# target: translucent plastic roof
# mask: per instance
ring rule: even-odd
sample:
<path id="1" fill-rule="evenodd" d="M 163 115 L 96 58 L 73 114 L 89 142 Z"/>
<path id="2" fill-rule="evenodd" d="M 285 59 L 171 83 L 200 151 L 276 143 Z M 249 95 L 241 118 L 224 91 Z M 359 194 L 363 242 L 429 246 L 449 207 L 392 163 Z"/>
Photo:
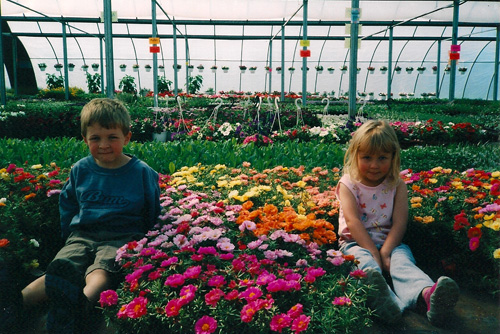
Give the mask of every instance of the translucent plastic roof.
<path id="1" fill-rule="evenodd" d="M 249 20 L 263 20 L 286 19 L 293 17 L 304 1 L 296 0 L 157 0 L 157 2 L 170 17 L 178 19 Z M 427 13 L 418 20 L 451 21 L 453 17 L 452 8 L 442 9 L 453 4 L 453 1 L 382 1 L 363 0 L 359 1 L 362 12 L 361 20 L 376 21 L 406 20 Z M 2 0 L 2 15 L 37 15 L 34 10 L 49 16 L 92 17 L 98 17 L 103 8 L 103 0 Z M 460 1 L 461 5 L 460 12 L 460 22 L 500 22 L 500 5 L 498 1 Z M 351 1 L 327 0 L 308 0 L 308 19 L 313 20 L 346 20 L 345 8 L 351 7 Z M 118 12 L 118 18 L 151 18 L 151 0 L 112 0 L 112 9 Z M 302 14 L 300 10 L 294 19 L 302 19 Z M 158 11 L 158 18 L 165 18 L 164 14 Z"/>
<path id="2" fill-rule="evenodd" d="M 281 76 L 275 71 L 278 66 L 295 67 L 297 72 L 285 71 L 284 90 L 298 92 L 302 90 L 301 73 L 302 59 L 300 55 L 303 17 L 302 0 L 156 0 L 157 19 L 164 22 L 158 25 L 158 34 L 161 38 L 161 52 L 158 56 L 158 64 L 164 65 L 166 71 L 160 74 L 173 81 L 175 74 L 172 67 L 175 58 L 182 68 L 178 74 L 179 88 L 184 88 L 186 79 L 185 64 L 195 65 L 194 74 L 203 76 L 203 91 L 211 87 L 216 90 L 270 91 L 281 90 Z M 402 66 L 403 72 L 392 79 L 392 91 L 395 96 L 400 92 L 414 93 L 416 97 L 425 92 L 441 92 L 446 99 L 450 78 L 443 71 L 448 62 L 448 53 L 451 44 L 454 1 L 379 1 L 359 0 L 360 20 L 363 25 L 359 35 L 362 40 L 358 53 L 358 66 L 361 70 L 357 78 L 357 91 L 380 93 L 386 91 L 388 76 L 377 69 L 388 64 L 389 34 L 388 28 L 394 22 L 411 22 L 415 24 L 393 26 L 392 66 Z M 63 17 L 70 21 L 67 31 L 67 61 L 75 64 L 78 70 L 69 74 L 70 86 L 87 87 L 85 74 L 79 68 L 84 64 L 101 63 L 101 40 L 95 36 L 104 36 L 104 25 L 98 19 L 105 8 L 102 0 L 0 0 L 2 17 L 6 19 L 12 34 L 17 35 L 30 56 L 38 87 L 45 87 L 46 73 L 55 73 L 53 65 L 63 62 L 63 43 L 59 18 Z M 308 59 L 307 90 L 312 92 L 344 94 L 348 89 L 348 75 L 343 75 L 338 68 L 349 62 L 349 52 L 344 39 L 349 36 L 344 25 L 350 20 L 346 14 L 352 5 L 352 1 L 324 0 L 309 0 L 307 16 L 311 55 Z M 458 66 L 467 68 L 466 74 L 457 77 L 456 96 L 470 98 L 492 98 L 497 26 L 500 22 L 500 1 L 457 1 L 459 8 L 458 42 L 461 46 L 461 54 Z M 144 65 L 153 65 L 148 40 L 151 34 L 151 0 L 111 0 L 111 7 L 117 14 L 117 22 L 113 24 L 113 40 L 115 83 L 117 89 L 122 76 L 133 75 L 139 88 L 153 89 L 152 72 L 145 72 Z M 405 67 L 427 67 L 426 73 L 409 75 L 404 72 Z M 254 73 L 240 73 L 238 65 L 255 66 L 259 69 Z M 286 40 L 282 44 L 280 31 L 283 21 L 294 22 L 285 28 Z M 440 65 L 439 84 L 430 69 L 436 65 Z M 174 29 L 169 20 L 177 21 L 177 42 L 172 39 Z M 46 72 L 39 71 L 36 64 L 44 62 L 49 66 Z M 139 63 L 141 71 L 132 73 L 131 66 Z M 325 66 L 322 75 L 313 69 L 318 65 Z M 119 64 L 128 65 L 127 72 L 120 72 Z M 216 75 L 209 70 L 212 65 L 219 65 Z M 230 69 L 227 75 L 219 69 L 227 65 Z M 196 71 L 198 64 L 206 68 L 203 73 Z M 264 67 L 270 65 L 273 72 L 264 71 Z M 336 68 L 333 73 L 326 71 L 328 67 Z M 378 71 L 368 72 L 368 67 L 374 67 Z M 50 16 L 37 22 L 32 19 Z M 251 21 L 258 21 L 259 25 L 251 25 Z M 214 24 L 220 19 L 223 24 Z"/>

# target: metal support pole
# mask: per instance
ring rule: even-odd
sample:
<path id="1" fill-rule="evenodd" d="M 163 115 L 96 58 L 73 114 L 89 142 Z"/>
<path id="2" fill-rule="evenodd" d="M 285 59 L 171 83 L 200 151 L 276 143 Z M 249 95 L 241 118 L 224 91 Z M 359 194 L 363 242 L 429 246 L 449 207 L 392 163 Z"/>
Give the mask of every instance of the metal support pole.
<path id="1" fill-rule="evenodd" d="M 350 51 L 349 81 L 349 102 L 348 115 L 350 121 L 354 121 L 356 113 L 357 76 L 357 67 L 358 45 L 358 37 L 359 11 L 359 0 L 351 0 L 351 16 Z"/>
<path id="2" fill-rule="evenodd" d="M 272 59 L 272 39 L 269 43 L 269 51 L 270 49 L 269 56 L 269 64 L 270 70 L 268 71 L 269 79 L 269 94 L 272 94 L 272 72 L 273 68 Z"/>
<path id="3" fill-rule="evenodd" d="M 393 46 L 393 27 L 390 27 L 389 32 L 389 37 L 388 58 L 388 64 L 387 85 L 387 95 L 386 99 L 388 100 L 391 99 L 392 89 L 392 83 L 393 75 L 392 66 Z"/>
<path id="4" fill-rule="evenodd" d="M 496 101 L 498 100 L 499 75 L 500 57 L 500 25 L 498 28 L 497 26 L 497 31 L 495 49 L 495 59 L 494 72 L 493 93 L 493 100 Z"/>
<path id="5" fill-rule="evenodd" d="M 284 24 L 282 28 L 281 41 L 281 69 L 282 67 L 281 76 L 281 96 L 280 100 L 284 102 L 285 96 L 285 59 L 285 26 Z"/>
<path id="6" fill-rule="evenodd" d="M 177 30 L 176 25 L 174 22 L 172 26 L 173 30 L 173 48 L 174 66 L 173 64 L 174 70 L 174 94 L 177 98 L 178 92 L 178 84 L 177 55 Z"/>
<path id="7" fill-rule="evenodd" d="M 14 80 L 14 90 L 15 96 L 18 96 L 18 65 L 17 44 L 17 40 L 18 39 L 14 38 L 12 40 L 12 44 L 13 64 L 13 70 L 14 76 L 13 74 Z"/>
<path id="8" fill-rule="evenodd" d="M 67 100 L 69 100 L 69 80 L 68 59 L 67 45 L 66 30 L 66 25 L 63 21 L 62 26 L 62 32 L 63 38 L 62 36 L 63 48 L 63 58 L 64 78 L 65 98 Z"/>
<path id="9" fill-rule="evenodd" d="M 440 67 L 441 57 L 441 51 L 442 45 L 441 40 L 438 40 L 437 45 L 438 45 L 437 52 L 437 60 L 436 64 L 437 68 L 436 75 L 436 89 L 435 87 L 436 98 L 438 98 L 439 100 L 440 94 L 440 76 L 441 70 L 440 72 L 441 65 Z"/>
<path id="10" fill-rule="evenodd" d="M 307 57 L 303 57 L 302 60 L 302 105 L 305 106 L 307 101 Z M 303 40 L 305 41 L 308 39 L 307 32 L 308 7 L 308 0 L 304 0 L 303 3 Z M 303 46 L 303 50 L 307 50 L 307 46 Z"/>
<path id="11" fill-rule="evenodd" d="M 99 40 L 100 52 L 100 61 L 101 67 L 100 71 L 101 77 L 101 92 L 103 95 L 105 91 L 104 84 L 105 74 L 104 58 L 104 47 L 103 38 L 100 38 Z"/>
<path id="12" fill-rule="evenodd" d="M 454 0 L 453 13 L 452 39 L 452 45 L 457 45 L 458 28 L 459 10 L 459 0 Z M 457 62 L 459 60 L 451 60 L 450 76 L 449 95 L 449 101 L 453 101 L 455 98 L 456 76 Z"/>
<path id="13" fill-rule="evenodd" d="M 5 75 L 4 65 L 3 52 L 3 34 L 2 27 L 3 21 L 1 13 L 1 5 L 0 8 L 0 85 L 1 105 L 5 107 L 7 100 L 6 94 Z"/>
<path id="14" fill-rule="evenodd" d="M 104 17 L 105 39 L 106 68 L 106 92 L 108 98 L 114 98 L 114 90 L 115 86 L 114 81 L 114 71 L 113 48 L 112 19 L 112 15 L 111 0 L 104 0 Z"/>
<path id="15" fill-rule="evenodd" d="M 153 54 L 153 95 L 154 99 L 153 100 L 153 104 L 155 108 L 158 107 L 158 55 L 155 51 Z M 151 1 L 152 19 L 152 37 L 155 38 L 157 37 L 157 33 L 156 10 L 156 2 L 157 1 L 153 0 Z"/>

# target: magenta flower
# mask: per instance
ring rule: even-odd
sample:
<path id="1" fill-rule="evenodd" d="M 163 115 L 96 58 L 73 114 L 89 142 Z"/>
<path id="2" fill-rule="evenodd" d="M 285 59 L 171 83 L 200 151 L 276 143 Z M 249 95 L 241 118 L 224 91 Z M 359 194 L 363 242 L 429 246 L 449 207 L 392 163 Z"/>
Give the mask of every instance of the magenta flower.
<path id="1" fill-rule="evenodd" d="M 343 296 L 341 297 L 335 297 L 334 301 L 333 302 L 332 301 L 333 305 L 342 306 L 351 306 L 352 304 L 352 302 L 350 298 Z"/>
<path id="2" fill-rule="evenodd" d="M 100 298 L 99 302 L 102 308 L 103 307 L 112 306 L 117 304 L 118 300 L 118 296 L 115 290 L 105 290 L 100 294 Z"/>
<path id="3" fill-rule="evenodd" d="M 477 237 L 472 237 L 469 242 L 469 247 L 471 251 L 475 251 L 479 247 L 480 241 L 481 240 Z"/>
<path id="4" fill-rule="evenodd" d="M 177 263 L 178 262 L 178 258 L 174 256 L 166 260 L 162 261 L 160 266 L 163 267 L 167 267 Z"/>
<path id="5" fill-rule="evenodd" d="M 183 304 L 182 303 L 180 299 L 173 299 L 168 302 L 165 308 L 165 314 L 169 317 L 177 316 Z"/>
<path id="6" fill-rule="evenodd" d="M 217 254 L 217 251 L 215 247 L 211 246 L 209 247 L 200 247 L 198 250 L 198 254 L 205 255 L 213 255 Z"/>
<path id="7" fill-rule="evenodd" d="M 220 287 L 226 284 L 225 277 L 221 275 L 217 275 L 210 278 L 210 280 L 208 282 L 208 286 L 216 287 Z"/>
<path id="8" fill-rule="evenodd" d="M 270 324 L 270 327 L 272 331 L 276 331 L 280 333 L 281 333 L 284 328 L 288 328 L 291 324 L 292 320 L 288 315 L 284 314 L 278 314 L 273 317 Z"/>
<path id="9" fill-rule="evenodd" d="M 263 295 L 262 291 L 259 288 L 255 287 L 250 287 L 245 290 L 246 291 L 241 292 L 239 297 L 242 299 L 244 299 L 249 303 L 259 298 Z"/>
<path id="10" fill-rule="evenodd" d="M 168 286 L 175 288 L 180 286 L 184 284 L 185 280 L 183 275 L 181 274 L 173 274 L 166 278 L 165 285 Z"/>
<path id="11" fill-rule="evenodd" d="M 367 276 L 365 272 L 361 269 L 356 269 L 358 270 L 351 271 L 349 275 L 350 276 L 356 279 L 361 279 L 366 277 Z"/>
<path id="12" fill-rule="evenodd" d="M 197 291 L 197 287 L 193 285 L 190 284 L 183 287 L 180 292 L 181 300 L 183 304 L 183 305 L 188 303 L 192 301 L 193 300 L 195 296 L 195 292 Z"/>
<path id="13" fill-rule="evenodd" d="M 183 275 L 185 279 L 194 279 L 198 278 L 200 274 L 202 269 L 201 266 L 193 266 L 188 268 L 187 268 Z"/>
<path id="14" fill-rule="evenodd" d="M 287 313 L 287 315 L 293 319 L 297 318 L 297 317 L 303 313 L 303 305 L 299 303 L 297 303 L 297 304 L 290 308 L 290 309 Z"/>
<path id="15" fill-rule="evenodd" d="M 244 322 L 248 323 L 252 321 L 255 314 L 259 309 L 258 310 L 258 305 L 255 301 L 248 304 L 244 305 L 240 313 L 241 320 Z"/>
<path id="16" fill-rule="evenodd" d="M 303 314 L 293 320 L 292 324 L 291 329 L 297 333 L 307 330 L 310 321 L 310 317 Z"/>
<path id="17" fill-rule="evenodd" d="M 136 297 L 128 304 L 125 311 L 127 316 L 130 318 L 139 318 L 147 314 L 147 305 L 148 301 L 146 298 L 142 297 Z"/>
<path id="18" fill-rule="evenodd" d="M 198 334 L 210 334 L 214 332 L 217 328 L 217 322 L 214 318 L 205 315 L 201 318 L 195 323 L 195 333 Z"/>
<path id="19" fill-rule="evenodd" d="M 224 296 L 224 292 L 221 290 L 217 288 L 215 288 L 207 293 L 205 296 L 205 303 L 208 305 L 215 307 L 222 296 Z"/>

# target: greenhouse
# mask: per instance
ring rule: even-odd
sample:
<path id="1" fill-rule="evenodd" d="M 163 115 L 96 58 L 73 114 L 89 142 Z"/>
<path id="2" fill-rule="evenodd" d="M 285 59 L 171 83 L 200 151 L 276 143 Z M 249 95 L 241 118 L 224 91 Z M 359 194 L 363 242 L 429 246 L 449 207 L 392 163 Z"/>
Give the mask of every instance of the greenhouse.
<path id="1" fill-rule="evenodd" d="M 429 333 L 500 333 L 500 101 L 500 1 L 250 0 L 0 0 L 0 333 L 198 333 Z"/>

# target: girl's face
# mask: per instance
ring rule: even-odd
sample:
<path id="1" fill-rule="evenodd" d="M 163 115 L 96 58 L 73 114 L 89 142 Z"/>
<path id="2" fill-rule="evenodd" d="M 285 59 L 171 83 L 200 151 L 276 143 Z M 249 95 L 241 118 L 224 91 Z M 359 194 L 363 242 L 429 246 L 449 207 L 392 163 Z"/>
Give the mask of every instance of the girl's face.
<path id="1" fill-rule="evenodd" d="M 98 165 L 104 168 L 118 168 L 124 165 L 129 159 L 128 157 L 123 154 L 123 147 L 127 145 L 131 137 L 131 132 L 124 136 L 122 129 L 117 127 L 108 129 L 101 127 L 98 123 L 87 127 L 87 133 L 85 137 L 83 137 L 85 142 L 89 148 L 91 154 Z"/>
<path id="2" fill-rule="evenodd" d="M 373 187 L 377 186 L 383 182 L 390 170 L 392 165 L 393 154 L 388 152 L 371 152 L 359 150 L 357 156 L 357 163 L 361 180 L 364 185 Z"/>

